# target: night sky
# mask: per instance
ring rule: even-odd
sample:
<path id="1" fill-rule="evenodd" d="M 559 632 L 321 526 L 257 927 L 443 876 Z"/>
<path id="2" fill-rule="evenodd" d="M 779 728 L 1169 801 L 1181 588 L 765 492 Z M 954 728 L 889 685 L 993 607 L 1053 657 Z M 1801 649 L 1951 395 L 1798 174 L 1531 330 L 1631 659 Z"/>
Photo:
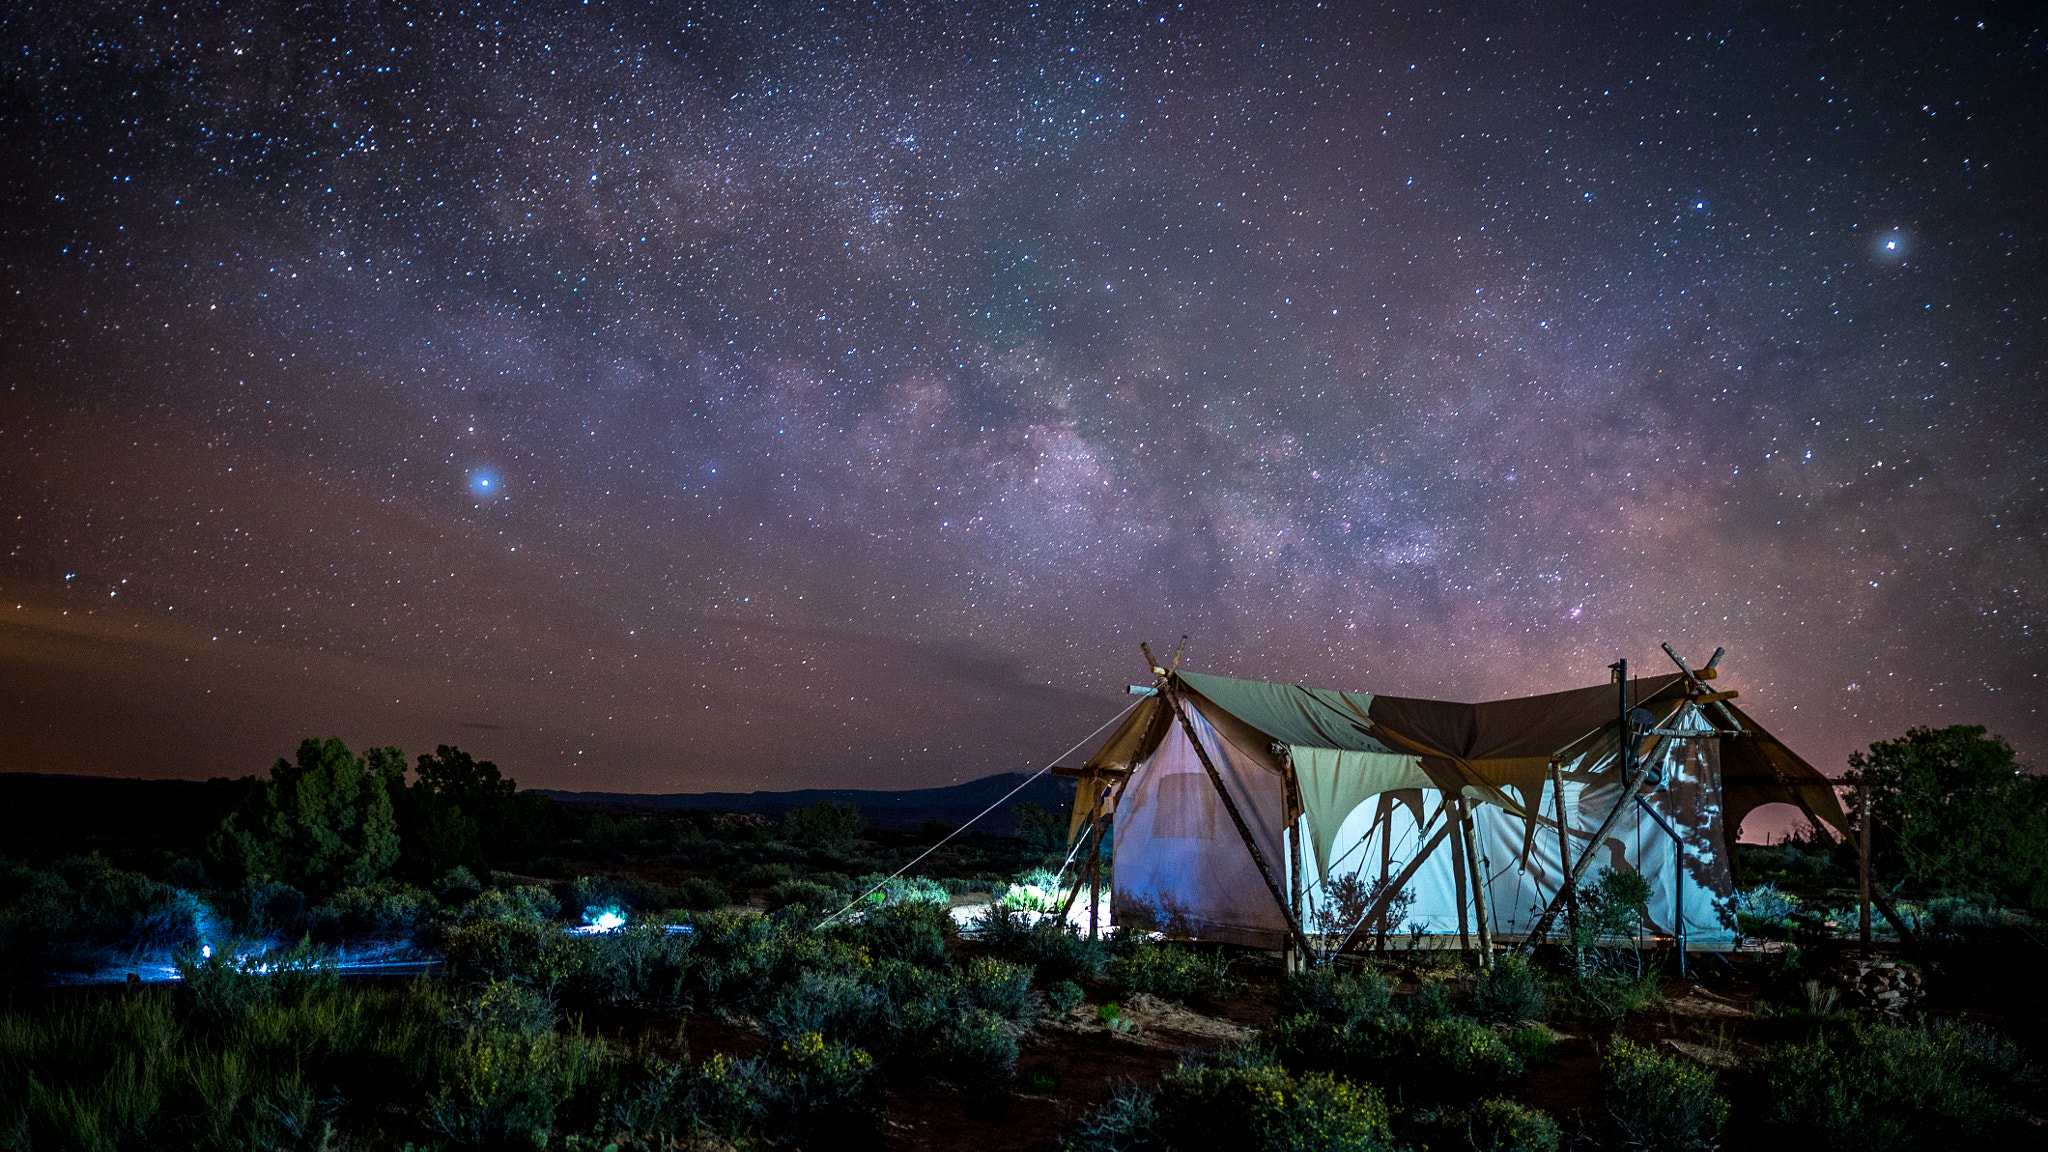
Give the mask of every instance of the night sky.
<path id="1" fill-rule="evenodd" d="M 1982 723 L 2043 764 L 2048 654 L 2048 19 L 2020 4 L 1283 6 L 1177 3 L 281 5 L 9 4 L 0 175 L 0 769 L 194 777 L 256 773 L 307 734 L 422 751 L 456 742 L 532 786 L 643 791 L 936 784 L 1041 765 L 1126 705 L 1142 639 L 1204 671 L 1405 695 L 1485 700 L 1602 682 L 1617 656 L 1663 672 L 1662 639 L 1698 661 L 1725 644 L 1725 686 L 1821 770 L 1914 724 Z"/>

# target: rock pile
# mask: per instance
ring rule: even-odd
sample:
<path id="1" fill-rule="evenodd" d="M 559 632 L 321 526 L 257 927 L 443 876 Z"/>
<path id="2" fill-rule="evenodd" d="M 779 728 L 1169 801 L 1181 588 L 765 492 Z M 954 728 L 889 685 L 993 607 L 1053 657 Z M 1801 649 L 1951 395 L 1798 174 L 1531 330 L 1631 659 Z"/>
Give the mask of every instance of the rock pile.
<path id="1" fill-rule="evenodd" d="M 1891 960 L 1863 959 L 1852 962 L 1837 974 L 1833 982 L 1840 990 L 1844 1007 L 1896 1014 L 1914 1006 L 1924 998 L 1923 981 L 1919 971 Z"/>

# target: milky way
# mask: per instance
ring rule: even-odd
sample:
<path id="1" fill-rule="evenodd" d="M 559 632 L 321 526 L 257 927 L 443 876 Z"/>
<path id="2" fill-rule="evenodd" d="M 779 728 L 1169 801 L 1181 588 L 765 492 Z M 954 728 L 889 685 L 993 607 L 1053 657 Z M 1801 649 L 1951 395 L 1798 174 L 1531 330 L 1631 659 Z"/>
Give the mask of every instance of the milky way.
<path id="1" fill-rule="evenodd" d="M 16 5 L 5 19 L 4 399 L 0 399 L 1 768 L 167 775 L 245 775 L 310 733 L 419 750 L 447 741 L 495 758 L 526 785 L 628 790 L 930 784 L 1041 764 L 1122 707 L 1145 639 L 1208 671 L 1406 695 L 1480 699 L 1600 683 L 1618 656 L 1660 670 L 1663 639 L 1698 661 L 1719 645 L 1744 705 L 1823 769 L 1913 724 L 1985 723 L 2038 763 L 2044 745 L 2048 303 L 2048 36 L 2032 11 L 1988 2 L 1973 9 L 1482 5 L 1445 11 L 1141 2 L 1091 5 Z"/>

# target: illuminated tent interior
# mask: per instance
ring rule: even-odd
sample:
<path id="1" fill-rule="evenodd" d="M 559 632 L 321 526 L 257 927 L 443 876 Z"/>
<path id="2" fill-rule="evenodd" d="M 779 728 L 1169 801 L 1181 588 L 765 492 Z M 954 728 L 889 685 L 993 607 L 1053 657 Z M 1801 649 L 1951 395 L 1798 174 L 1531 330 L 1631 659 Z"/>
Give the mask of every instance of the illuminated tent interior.
<path id="1" fill-rule="evenodd" d="M 1293 941 L 1325 953 L 1353 935 L 1393 935 L 1411 947 L 1525 938 L 1560 894 L 1568 857 L 1583 886 L 1608 869 L 1638 871 L 1652 887 L 1645 932 L 1668 940 L 1676 931 L 1690 950 L 1726 949 L 1735 943 L 1730 862 L 1741 819 L 1763 803 L 1789 803 L 1847 833 L 1832 783 L 1704 682 L 1718 675 L 1711 665 L 1627 682 L 1637 787 L 1626 797 L 1621 694 L 1616 684 L 1475 704 L 1344 692 L 1163 670 L 1149 695 L 1083 766 L 1070 832 L 1076 840 L 1100 821 L 1110 827 L 1114 922 L 1180 937 L 1278 948 Z M 1357 893 L 1374 882 L 1414 900 L 1395 924 L 1373 903 L 1360 916 Z"/>

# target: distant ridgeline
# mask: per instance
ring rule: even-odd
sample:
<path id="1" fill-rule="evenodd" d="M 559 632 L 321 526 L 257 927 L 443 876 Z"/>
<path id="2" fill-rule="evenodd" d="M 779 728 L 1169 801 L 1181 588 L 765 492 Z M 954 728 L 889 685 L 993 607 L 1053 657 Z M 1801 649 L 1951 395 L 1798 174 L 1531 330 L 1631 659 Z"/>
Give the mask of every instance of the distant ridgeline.
<path id="1" fill-rule="evenodd" d="M 956 829 L 1025 780 L 1024 772 L 993 775 L 950 787 L 906 790 L 810 789 L 784 792 L 641 794 L 534 789 L 524 790 L 553 798 L 560 803 L 621 813 L 691 809 L 758 814 L 779 821 L 789 810 L 826 801 L 855 804 L 872 828 L 912 832 L 934 820 Z M 1046 809 L 1064 812 L 1073 800 L 1075 780 L 1048 775 L 1038 778 L 974 828 L 995 835 L 1013 835 L 1019 830 L 1010 809 L 1019 802 L 1032 802 Z"/>

